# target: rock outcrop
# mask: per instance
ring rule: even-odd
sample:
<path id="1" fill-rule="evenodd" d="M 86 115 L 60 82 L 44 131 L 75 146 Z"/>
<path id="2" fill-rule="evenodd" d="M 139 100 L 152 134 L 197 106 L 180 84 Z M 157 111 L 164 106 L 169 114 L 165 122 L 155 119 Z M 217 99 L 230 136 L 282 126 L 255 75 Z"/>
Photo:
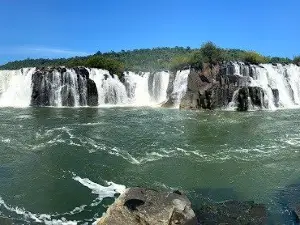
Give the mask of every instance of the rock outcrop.
<path id="1" fill-rule="evenodd" d="M 212 225 L 216 224 L 217 225 L 221 224 L 239 225 L 263 225 L 268 224 L 268 218 L 267 211 L 265 206 L 261 204 L 256 204 L 252 202 L 226 201 L 228 202 L 206 204 L 197 210 L 196 211 L 199 223 L 202 225 Z"/>
<path id="2" fill-rule="evenodd" d="M 191 204 L 187 197 L 177 191 L 172 193 L 164 192 L 160 192 L 151 189 L 137 188 L 130 188 L 125 191 L 108 210 L 104 217 L 101 218 L 97 225 L 168 225 L 197 225 L 197 220 L 195 214 L 191 207 Z"/>
<path id="3" fill-rule="evenodd" d="M 68 69 L 61 67 L 56 68 L 42 68 L 37 70 L 32 76 L 32 87 L 31 106 L 98 106 L 98 94 L 96 85 L 94 81 L 89 78 L 89 71 L 85 68 L 81 67 L 77 67 L 72 69 Z"/>
<path id="4" fill-rule="evenodd" d="M 236 69 L 232 62 L 222 63 L 223 64 L 213 66 L 208 64 L 204 65 L 204 68 L 200 71 L 192 70 L 188 78 L 187 92 L 181 101 L 180 108 L 185 109 L 208 109 L 225 108 L 234 100 L 238 111 L 246 111 L 251 108 L 263 108 L 268 107 L 264 101 L 264 90 L 260 87 L 250 85 L 251 79 L 255 78 L 256 74 L 255 69 L 260 66 L 255 66 L 242 64 Z M 274 105 L 278 107 L 279 105 L 279 93 L 278 89 L 272 89 L 274 100 Z"/>

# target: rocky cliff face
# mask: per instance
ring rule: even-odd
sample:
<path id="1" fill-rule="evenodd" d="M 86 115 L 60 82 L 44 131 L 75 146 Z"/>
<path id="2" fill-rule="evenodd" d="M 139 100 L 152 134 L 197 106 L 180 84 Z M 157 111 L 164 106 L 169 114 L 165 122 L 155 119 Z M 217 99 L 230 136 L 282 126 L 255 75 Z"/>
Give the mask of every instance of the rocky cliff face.
<path id="1" fill-rule="evenodd" d="M 130 188 L 116 200 L 116 201 L 108 210 L 104 217 L 102 217 L 98 223 L 98 225 L 165 225 L 197 225 L 197 220 L 195 214 L 191 207 L 191 203 L 186 196 L 179 192 L 170 193 L 166 192 L 160 192 L 155 190 L 142 188 Z"/>
<path id="2" fill-rule="evenodd" d="M 255 68 L 250 65 L 241 65 L 238 72 L 232 62 L 214 66 L 209 65 L 205 65 L 202 71 L 191 70 L 191 72 L 188 78 L 187 91 L 181 101 L 180 108 L 187 109 L 209 109 L 224 108 L 230 105 L 231 102 L 234 102 L 238 111 L 246 111 L 251 107 L 262 108 L 266 108 L 267 106 L 264 100 L 264 92 L 261 87 L 250 85 L 255 75 Z M 272 89 L 274 100 L 274 104 L 278 106 L 279 98 L 279 93 L 277 89 Z"/>
<path id="3" fill-rule="evenodd" d="M 98 106 L 98 94 L 95 82 L 89 78 L 89 72 L 87 69 L 80 67 L 69 69 L 60 67 L 58 68 L 43 68 L 36 71 L 32 76 L 32 87 L 31 106 Z"/>

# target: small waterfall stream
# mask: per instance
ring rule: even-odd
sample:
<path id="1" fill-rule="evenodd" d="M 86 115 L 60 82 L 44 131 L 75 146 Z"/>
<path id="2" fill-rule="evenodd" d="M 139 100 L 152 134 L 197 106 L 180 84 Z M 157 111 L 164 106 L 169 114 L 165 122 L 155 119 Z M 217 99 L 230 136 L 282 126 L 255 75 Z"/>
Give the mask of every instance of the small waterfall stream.
<path id="1" fill-rule="evenodd" d="M 31 83 L 32 75 L 35 71 L 35 68 L 23 68 L 23 69 L 12 71 L 8 70 L 0 71 L 0 107 L 25 107 L 30 105 L 32 89 Z"/>

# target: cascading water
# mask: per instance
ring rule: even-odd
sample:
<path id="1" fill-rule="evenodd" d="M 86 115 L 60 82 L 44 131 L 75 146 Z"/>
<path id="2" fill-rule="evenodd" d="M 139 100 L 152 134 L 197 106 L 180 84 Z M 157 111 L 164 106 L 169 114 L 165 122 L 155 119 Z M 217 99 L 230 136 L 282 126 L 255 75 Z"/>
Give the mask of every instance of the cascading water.
<path id="1" fill-rule="evenodd" d="M 90 72 L 90 79 L 92 79 L 96 84 L 98 92 L 99 105 L 106 105 L 104 104 L 113 105 L 119 105 L 126 104 L 128 103 L 128 99 L 125 87 L 120 81 L 118 77 L 116 75 L 112 76 L 110 74 L 108 71 L 99 69 L 91 69 Z"/>
<path id="2" fill-rule="evenodd" d="M 68 106 L 72 106 L 76 107 L 81 106 L 87 106 L 87 78 L 78 74 L 78 72 L 73 69 L 60 68 L 59 70 L 55 69 L 46 71 L 42 73 L 38 71 L 34 74 L 34 78 L 32 79 L 33 87 L 33 92 L 31 102 L 32 106 L 53 106 L 57 107 Z"/>
<path id="3" fill-rule="evenodd" d="M 90 77 L 96 84 L 98 92 L 99 98 L 99 105 L 120 105 L 143 106 L 148 106 L 161 103 L 165 101 L 167 97 L 167 91 L 169 80 L 169 72 L 162 72 L 151 74 L 148 72 L 144 73 L 124 72 L 123 83 L 120 80 L 118 76 L 114 75 L 112 76 L 108 71 L 99 69 L 90 69 Z"/>
<path id="4" fill-rule="evenodd" d="M 98 96 L 96 105 L 119 105 L 142 106 L 147 106 L 160 104 L 166 100 L 167 96 L 167 91 L 169 80 L 169 72 L 160 72 L 152 74 L 148 73 L 141 73 L 125 72 L 122 83 L 117 75 L 111 75 L 107 70 L 82 68 L 69 69 L 61 67 L 62 68 L 45 68 L 41 70 L 34 68 L 10 71 L 0 71 L 0 106 L 6 107 L 9 106 L 26 107 L 31 105 L 34 106 L 52 106 L 56 107 L 67 106 L 85 106 L 89 105 L 89 95 L 90 81 L 95 82 L 95 89 Z M 86 70 L 88 74 L 84 74 Z"/>
<path id="5" fill-rule="evenodd" d="M 10 71 L 8 70 L 0 71 L 0 107 L 27 107 L 30 105 L 32 89 L 31 80 L 32 76 L 35 71 L 35 68 L 24 68 L 20 70 L 14 70 Z"/>
<path id="6" fill-rule="evenodd" d="M 173 85 L 173 91 L 171 95 L 171 96 L 173 99 L 174 105 L 175 107 L 179 107 L 181 100 L 184 96 L 187 90 L 188 77 L 190 73 L 190 70 L 183 70 L 181 71 L 177 71 L 175 79 Z"/>
<path id="7" fill-rule="evenodd" d="M 150 105 L 150 95 L 148 89 L 148 82 L 150 73 L 141 73 L 139 74 L 131 72 L 126 72 L 124 77 L 125 81 L 124 83 L 127 91 L 130 104 L 140 106 Z"/>
<path id="8" fill-rule="evenodd" d="M 167 99 L 167 90 L 169 82 L 170 76 L 169 72 L 168 72 L 162 71 L 164 72 L 158 72 L 153 74 L 152 80 L 152 84 L 150 79 L 149 81 L 149 89 L 151 97 L 151 101 L 155 103 L 162 103 L 166 101 Z"/>
<path id="9" fill-rule="evenodd" d="M 251 65 L 246 65 L 243 63 L 238 63 L 234 62 L 236 63 L 231 63 L 232 66 L 227 67 L 226 74 L 230 73 L 238 76 L 249 77 L 250 83 L 248 84 L 244 84 L 241 86 L 259 87 L 263 89 L 264 94 L 263 99 L 265 108 L 273 110 L 277 108 L 275 102 L 275 98 L 274 93 L 279 93 L 277 106 L 281 108 L 294 108 L 300 106 L 300 67 L 293 64 L 285 65 L 278 64 L 276 65 L 271 64 Z M 237 97 L 237 92 L 234 93 L 233 99 L 229 106 L 231 108 L 233 107 Z"/>

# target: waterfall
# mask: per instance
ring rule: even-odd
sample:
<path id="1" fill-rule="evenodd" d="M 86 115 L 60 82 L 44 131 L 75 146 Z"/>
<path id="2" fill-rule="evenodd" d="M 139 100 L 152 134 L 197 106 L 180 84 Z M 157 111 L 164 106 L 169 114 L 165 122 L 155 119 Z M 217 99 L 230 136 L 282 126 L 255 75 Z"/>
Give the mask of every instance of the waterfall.
<path id="1" fill-rule="evenodd" d="M 116 75 L 110 75 L 110 74 L 107 70 L 97 69 L 91 69 L 90 72 L 90 79 L 92 79 L 96 84 L 98 92 L 98 105 L 123 105 L 128 103 L 128 99 L 125 87 Z"/>
<path id="2" fill-rule="evenodd" d="M 151 101 L 159 104 L 165 102 L 167 99 L 167 90 L 169 82 L 170 76 L 169 72 L 162 71 L 164 72 L 158 72 L 153 74 L 152 83 L 150 81 L 150 85 L 149 87 L 150 89 Z"/>
<path id="3" fill-rule="evenodd" d="M 150 100 L 150 95 L 148 89 L 148 82 L 150 73 L 142 73 L 138 74 L 133 72 L 126 72 L 125 75 L 125 84 L 128 95 L 128 99 L 129 97 L 131 105 L 142 106 L 151 105 Z"/>
<path id="4" fill-rule="evenodd" d="M 181 100 L 184 96 L 187 90 L 188 77 L 190 73 L 190 70 L 183 70 L 181 71 L 177 71 L 175 79 L 173 85 L 173 91 L 171 95 L 172 99 L 173 97 L 174 105 L 175 107 L 179 107 Z"/>
<path id="5" fill-rule="evenodd" d="M 123 77 L 121 78 L 123 82 L 120 81 L 119 77 L 115 75 L 111 75 L 108 71 L 99 69 L 90 69 L 90 77 L 96 84 L 98 92 L 99 98 L 99 106 L 108 105 L 148 106 L 159 104 L 165 101 L 167 97 L 167 91 L 169 80 L 169 72 L 160 72 L 152 74 L 148 72 L 135 73 L 129 71 L 124 73 Z"/>
<path id="6" fill-rule="evenodd" d="M 265 107 L 272 110 L 278 108 L 294 108 L 300 106 L 300 67 L 293 64 L 286 65 L 278 64 L 245 65 L 244 63 L 236 62 L 232 63 L 233 67 L 233 71 L 229 68 L 227 68 L 226 73 L 228 75 L 233 74 L 242 77 L 248 77 L 250 82 L 251 83 L 240 85 L 242 86 L 259 87 L 263 89 L 264 94 L 263 99 Z M 233 99 L 229 106 L 231 108 L 232 108 L 237 97 L 237 92 L 234 93 Z M 274 93 L 278 93 L 280 96 L 274 96 Z M 226 66 L 231 67 L 231 64 Z M 276 98 L 279 98 L 277 103 Z"/>
<path id="7" fill-rule="evenodd" d="M 52 106 L 56 107 L 69 106 L 75 107 L 87 105 L 87 78 L 77 73 L 79 72 L 74 69 L 60 68 L 58 69 L 49 69 L 42 72 L 38 70 L 34 75 L 32 81 L 33 85 L 33 89 L 31 103 L 34 106 Z"/>
<path id="8" fill-rule="evenodd" d="M 0 107 L 28 107 L 30 104 L 32 89 L 31 80 L 32 76 L 35 71 L 35 68 L 25 68 L 18 70 L 8 70 L 0 71 Z"/>

